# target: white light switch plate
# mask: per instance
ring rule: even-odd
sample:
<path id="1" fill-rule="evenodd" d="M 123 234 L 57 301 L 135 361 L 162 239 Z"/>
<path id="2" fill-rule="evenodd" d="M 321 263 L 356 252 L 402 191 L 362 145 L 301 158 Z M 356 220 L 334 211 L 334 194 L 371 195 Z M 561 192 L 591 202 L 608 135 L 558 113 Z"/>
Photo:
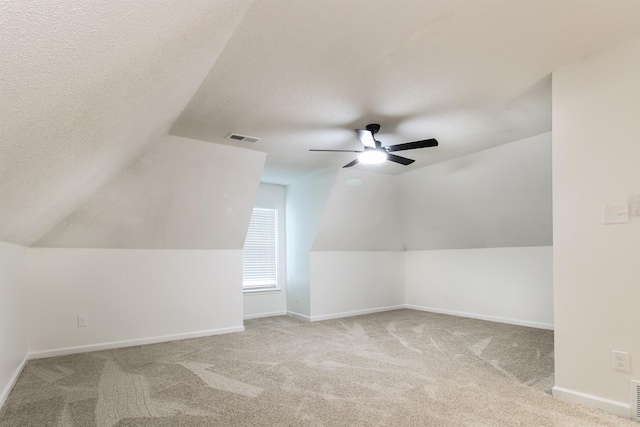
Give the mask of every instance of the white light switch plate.
<path id="1" fill-rule="evenodd" d="M 606 205 L 602 207 L 602 224 L 610 224 L 625 223 L 629 222 L 628 217 L 628 206 L 625 202 L 625 204 L 610 205 Z"/>

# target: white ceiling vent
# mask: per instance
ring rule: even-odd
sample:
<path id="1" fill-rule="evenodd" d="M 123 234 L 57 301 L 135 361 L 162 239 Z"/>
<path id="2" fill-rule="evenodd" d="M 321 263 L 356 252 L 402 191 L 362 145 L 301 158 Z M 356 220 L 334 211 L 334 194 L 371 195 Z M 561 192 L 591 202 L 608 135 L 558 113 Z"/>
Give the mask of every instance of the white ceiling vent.
<path id="1" fill-rule="evenodd" d="M 261 140 L 261 138 L 259 138 L 233 133 L 232 133 L 227 136 L 227 139 L 229 139 L 246 142 L 254 143 Z"/>

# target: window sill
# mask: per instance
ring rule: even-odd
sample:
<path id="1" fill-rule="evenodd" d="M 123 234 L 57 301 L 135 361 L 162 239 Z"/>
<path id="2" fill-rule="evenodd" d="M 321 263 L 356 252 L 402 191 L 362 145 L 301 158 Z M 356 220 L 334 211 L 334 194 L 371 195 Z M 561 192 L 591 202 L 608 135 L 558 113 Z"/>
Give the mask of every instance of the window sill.
<path id="1" fill-rule="evenodd" d="M 282 290 L 279 288 L 260 288 L 256 289 L 243 289 L 243 294 L 263 294 L 274 293 L 278 293 Z"/>

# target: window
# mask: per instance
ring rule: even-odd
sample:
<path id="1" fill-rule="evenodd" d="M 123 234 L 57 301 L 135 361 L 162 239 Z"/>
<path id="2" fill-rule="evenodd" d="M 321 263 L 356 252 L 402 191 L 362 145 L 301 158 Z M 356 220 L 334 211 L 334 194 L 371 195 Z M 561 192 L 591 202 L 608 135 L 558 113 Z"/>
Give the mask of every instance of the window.
<path id="1" fill-rule="evenodd" d="M 278 229 L 277 207 L 272 206 L 256 206 L 253 210 L 243 250 L 243 290 L 257 290 L 276 289 L 278 285 L 277 277 Z"/>

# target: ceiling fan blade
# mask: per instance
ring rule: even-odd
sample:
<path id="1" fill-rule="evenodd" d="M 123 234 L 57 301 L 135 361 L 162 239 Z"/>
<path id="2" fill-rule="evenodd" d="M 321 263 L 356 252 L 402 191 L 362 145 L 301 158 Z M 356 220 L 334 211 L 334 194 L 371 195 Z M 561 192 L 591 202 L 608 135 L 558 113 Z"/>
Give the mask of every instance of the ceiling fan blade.
<path id="1" fill-rule="evenodd" d="M 372 148 L 376 148 L 376 143 L 374 139 L 372 131 L 360 129 L 355 129 L 356 132 L 360 140 L 363 144 L 364 146 Z"/>
<path id="2" fill-rule="evenodd" d="M 356 153 L 360 153 L 363 151 L 359 150 L 341 150 L 323 149 L 309 149 L 309 151 L 320 152 L 345 152 Z"/>
<path id="3" fill-rule="evenodd" d="M 384 149 L 389 152 L 408 150 L 413 149 L 431 147 L 438 146 L 438 141 L 432 138 L 432 139 L 417 141 L 389 146 Z"/>
<path id="4" fill-rule="evenodd" d="M 414 162 L 415 160 L 391 154 L 388 154 L 387 160 L 404 165 L 408 165 Z"/>
<path id="5" fill-rule="evenodd" d="M 357 164 L 358 163 L 358 159 L 357 159 L 353 160 L 353 161 L 349 163 L 342 167 L 345 168 L 351 167 Z"/>

